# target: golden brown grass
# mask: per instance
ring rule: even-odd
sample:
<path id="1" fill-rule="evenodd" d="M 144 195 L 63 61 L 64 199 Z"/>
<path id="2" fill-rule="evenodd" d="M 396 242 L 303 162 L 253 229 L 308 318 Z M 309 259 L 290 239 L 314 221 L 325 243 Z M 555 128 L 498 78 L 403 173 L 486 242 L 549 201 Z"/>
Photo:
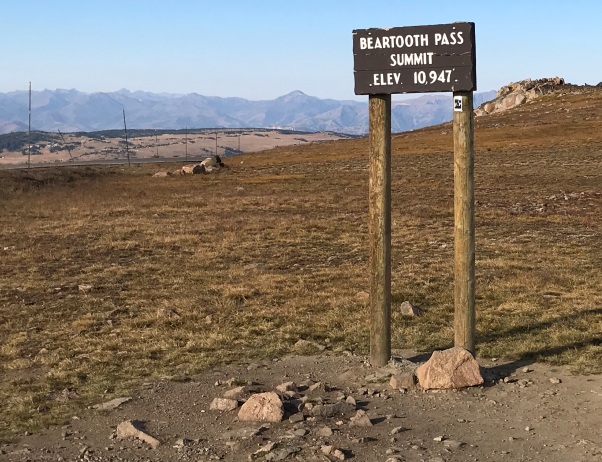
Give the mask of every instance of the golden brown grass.
<path id="1" fill-rule="evenodd" d="M 150 173 L 175 166 L 92 167 L 0 172 L 2 279 L 0 283 L 0 436 L 58 421 L 84 407 L 127 392 L 146 377 L 184 378 L 217 363 L 283 355 L 301 338 L 326 342 L 336 351 L 368 352 L 368 309 L 357 293 L 367 290 L 367 143 L 366 139 L 278 149 L 265 153 L 228 159 L 229 169 L 215 175 L 151 178 Z M 602 373 L 602 256 L 602 156 L 599 131 L 569 129 L 563 133 L 575 144 L 542 137 L 515 137 L 511 124 L 492 117 L 478 121 L 475 174 L 477 265 L 478 355 L 529 359 L 569 365 L 581 373 Z M 451 346 L 453 339 L 453 166 L 450 125 L 395 136 L 393 167 L 393 347 L 426 351 Z M 422 318 L 402 318 L 394 308 L 406 299 L 428 310 Z M 544 118 L 546 105 L 528 119 L 550 121 L 561 132 L 564 122 Z M 599 97 L 593 109 L 598 125 L 602 111 Z"/>

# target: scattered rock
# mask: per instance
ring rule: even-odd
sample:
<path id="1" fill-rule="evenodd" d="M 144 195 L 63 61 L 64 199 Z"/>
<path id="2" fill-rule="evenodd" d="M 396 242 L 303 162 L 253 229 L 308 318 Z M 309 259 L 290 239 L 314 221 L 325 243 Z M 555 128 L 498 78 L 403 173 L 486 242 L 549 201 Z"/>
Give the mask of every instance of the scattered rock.
<path id="1" fill-rule="evenodd" d="M 192 442 L 192 440 L 185 438 L 180 438 L 178 439 L 177 439 L 174 445 L 175 448 L 182 448 L 191 446 Z"/>
<path id="2" fill-rule="evenodd" d="M 404 373 L 396 374 L 392 376 L 389 383 L 392 389 L 409 389 L 414 387 L 416 383 L 416 377 L 414 373 L 408 373 Z"/>
<path id="3" fill-rule="evenodd" d="M 289 417 L 289 422 L 294 423 L 299 423 L 304 421 L 305 419 L 305 417 L 302 412 L 299 412 L 294 414 Z"/>
<path id="4" fill-rule="evenodd" d="M 444 440 L 443 443 L 444 447 L 448 449 L 456 449 L 460 448 L 465 445 L 465 443 L 454 440 Z"/>
<path id="5" fill-rule="evenodd" d="M 325 445 L 321 446 L 321 452 L 328 456 L 331 456 L 339 460 L 345 460 L 346 457 L 343 451 L 331 445 Z"/>
<path id="6" fill-rule="evenodd" d="M 301 451 L 301 448 L 296 446 L 290 446 L 286 444 L 282 443 L 276 443 L 270 442 L 262 447 L 254 453 L 250 458 L 250 460 L 260 459 L 266 461 L 280 461 L 284 460 L 293 455 Z"/>
<path id="7" fill-rule="evenodd" d="M 157 311 L 157 318 L 176 319 L 181 319 L 181 315 L 171 308 L 162 307 L 164 308 L 159 308 Z"/>
<path id="8" fill-rule="evenodd" d="M 332 445 L 322 445 L 320 449 L 321 449 L 322 453 L 327 454 L 325 455 L 330 455 L 330 454 L 334 448 Z"/>
<path id="9" fill-rule="evenodd" d="M 375 372 L 365 376 L 365 381 L 371 383 L 386 383 L 392 375 L 392 372 L 387 370 L 379 370 Z"/>
<path id="10" fill-rule="evenodd" d="M 238 400 L 242 398 L 247 392 L 247 388 L 244 386 L 241 386 L 234 388 L 224 392 L 223 397 L 229 399 Z"/>
<path id="11" fill-rule="evenodd" d="M 91 291 L 93 287 L 93 285 L 89 284 L 81 284 L 79 285 L 78 286 L 78 290 L 83 293 L 87 293 Z"/>
<path id="12" fill-rule="evenodd" d="M 480 385 L 484 383 L 478 364 L 470 352 L 460 347 L 455 347 L 450 349 L 441 351 L 435 351 L 427 362 L 417 368 L 416 375 L 421 386 L 425 389 L 455 389 Z"/>
<path id="13" fill-rule="evenodd" d="M 292 439 L 293 439 L 305 436 L 309 433 L 309 430 L 308 430 L 304 428 L 299 428 L 291 431 L 286 434 L 285 437 Z"/>
<path id="14" fill-rule="evenodd" d="M 221 434 L 218 438 L 224 440 L 236 440 L 241 439 L 243 440 L 251 438 L 258 435 L 263 431 L 265 427 L 261 426 L 257 427 L 245 427 L 235 430 L 227 431 Z"/>
<path id="15" fill-rule="evenodd" d="M 273 392 L 253 394 L 241 407 L 238 416 L 239 420 L 244 421 L 275 422 L 279 422 L 283 419 L 284 413 L 283 403 L 282 402 L 277 394 Z"/>
<path id="16" fill-rule="evenodd" d="M 164 177 L 171 176 L 171 172 L 163 171 L 159 171 L 161 172 L 157 172 L 152 176 L 155 177 Z"/>
<path id="17" fill-rule="evenodd" d="M 331 453 L 332 454 L 330 455 L 339 460 L 345 460 L 346 458 L 346 457 L 343 451 L 335 448 Z"/>
<path id="18" fill-rule="evenodd" d="M 412 304 L 408 301 L 404 301 L 400 306 L 400 311 L 402 315 L 416 317 L 421 316 L 424 314 L 425 310 L 418 306 L 416 306 Z"/>
<path id="19" fill-rule="evenodd" d="M 231 411 L 238 408 L 238 401 L 234 399 L 224 398 L 214 398 L 210 404 L 210 410 L 226 412 Z"/>
<path id="20" fill-rule="evenodd" d="M 104 411 L 108 410 L 112 410 L 117 408 L 123 404 L 132 400 L 132 397 L 121 397 L 119 398 L 115 398 L 109 401 L 99 404 L 93 406 L 93 409 Z"/>
<path id="21" fill-rule="evenodd" d="M 374 426 L 364 410 L 358 410 L 355 416 L 351 417 L 350 422 L 350 426 L 367 427 L 369 427 Z"/>
<path id="22" fill-rule="evenodd" d="M 561 379 L 556 377 L 553 377 L 549 379 L 549 382 L 553 384 L 558 384 L 562 383 L 562 381 Z"/>
<path id="23" fill-rule="evenodd" d="M 572 416 L 565 437 L 549 432 L 557 425 L 561 428 L 562 417 L 545 411 L 549 398 L 563 392 L 562 400 L 573 394 L 575 378 L 562 387 L 549 384 L 549 378 L 564 377 L 562 369 L 554 370 L 542 365 L 529 366 L 535 370 L 527 376 L 523 365 L 510 377 L 533 378 L 534 384 L 524 391 L 515 386 L 501 383 L 504 375 L 516 369 L 505 364 L 496 369 L 496 380 L 489 387 L 458 392 L 414 393 L 405 396 L 390 391 L 389 385 L 396 386 L 404 380 L 414 379 L 409 366 L 374 368 L 364 358 L 324 357 L 316 358 L 294 358 L 289 364 L 283 359 L 283 367 L 271 361 L 260 362 L 258 373 L 245 373 L 246 365 L 223 366 L 185 384 L 157 381 L 143 383 L 143 393 L 123 411 L 100 416 L 96 412 L 91 415 L 107 427 L 124 419 L 114 420 L 118 414 L 136 415 L 155 399 L 160 399 L 162 391 L 180 392 L 182 385 L 192 394 L 182 403 L 172 395 L 167 395 L 166 404 L 177 403 L 181 411 L 163 419 L 143 413 L 149 427 L 162 442 L 159 451 L 167 461 L 173 459 L 211 461 L 218 460 L 283 461 L 332 462 L 340 460 L 367 460 L 396 462 L 414 460 L 471 460 L 499 456 L 505 448 L 510 459 L 518 459 L 539 448 L 541 437 L 552 434 L 559 438 L 547 450 L 559 448 L 587 437 L 586 431 L 580 434 Z M 138 434 L 143 428 L 136 424 L 126 432 L 119 429 L 120 438 L 138 438 L 133 444 L 105 441 L 97 447 L 90 433 L 98 430 L 97 423 L 82 426 L 73 419 L 69 424 L 57 429 L 52 442 L 52 457 L 33 453 L 27 457 L 31 460 L 54 459 L 75 460 L 86 447 L 87 461 L 106 459 L 120 461 L 133 451 L 150 450 L 149 442 Z M 234 414 L 211 414 L 208 409 L 213 398 L 236 401 L 243 395 L 247 398 L 257 391 L 276 390 L 289 422 L 262 425 L 239 422 Z M 339 372 L 349 367 L 356 367 L 360 381 L 352 385 L 337 379 Z M 376 380 L 392 372 L 386 383 L 366 385 L 365 376 L 377 372 Z M 599 386 L 598 379 L 579 389 L 591 399 Z M 564 460 L 574 460 L 579 448 L 573 443 L 575 451 L 562 448 Z M 96 405 L 95 409 L 110 409 L 126 397 Z M 196 424 L 199 439 L 189 440 L 182 437 Z M 512 406 L 519 394 L 521 399 L 520 414 L 515 414 Z M 12 454 L 13 447 L 0 443 L 0 454 Z M 143 460 L 153 458 L 141 452 L 133 458 Z M 294 390 L 297 397 L 288 400 L 286 393 Z M 170 427 L 169 419 L 180 419 L 177 426 Z M 382 400 L 387 391 L 392 398 L 389 402 Z M 30 437 L 25 437 L 22 444 L 32 443 Z M 309 408 L 298 407 L 305 402 Z M 321 445 L 328 446 L 322 453 Z"/>
<path id="24" fill-rule="evenodd" d="M 320 427 L 316 432 L 316 433 L 318 436 L 326 438 L 332 436 L 334 432 L 333 432 L 332 428 L 331 428 L 327 426 L 322 426 L 324 427 Z"/>
<path id="25" fill-rule="evenodd" d="M 325 387 L 323 383 L 321 382 L 316 382 L 308 387 L 309 392 L 313 392 L 317 390 L 324 390 Z"/>
<path id="26" fill-rule="evenodd" d="M 326 418 L 344 415 L 356 410 L 356 406 L 353 405 L 344 401 L 340 401 L 333 404 L 315 405 L 310 411 L 310 415 L 314 417 L 326 417 Z"/>
<path id="27" fill-rule="evenodd" d="M 154 450 L 160 445 L 160 441 L 147 433 L 143 431 L 143 423 L 139 421 L 133 420 L 127 420 L 122 422 L 117 426 L 116 431 L 116 437 L 119 439 L 136 438 L 150 445 Z"/>
<path id="28" fill-rule="evenodd" d="M 79 395 L 78 395 L 77 391 L 68 388 L 64 388 L 62 391 L 49 394 L 49 398 L 60 402 L 64 402 L 72 400 L 77 399 Z"/>
<path id="29" fill-rule="evenodd" d="M 276 390 L 282 393 L 285 393 L 289 391 L 295 391 L 297 390 L 297 386 L 294 382 L 290 381 L 292 382 L 286 382 L 276 386 Z"/>

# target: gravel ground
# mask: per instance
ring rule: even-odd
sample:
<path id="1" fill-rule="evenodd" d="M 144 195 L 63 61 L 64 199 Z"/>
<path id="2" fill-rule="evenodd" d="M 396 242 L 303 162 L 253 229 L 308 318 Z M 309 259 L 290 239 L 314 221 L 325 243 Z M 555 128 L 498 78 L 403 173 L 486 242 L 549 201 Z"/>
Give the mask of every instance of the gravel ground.
<path id="1" fill-rule="evenodd" d="M 253 461 L 329 461 L 346 460 L 391 462 L 512 461 L 602 461 L 602 376 L 574 376 L 566 369 L 525 362 L 511 363 L 500 360 L 480 360 L 485 385 L 457 391 L 424 391 L 417 386 L 393 390 L 389 382 L 390 374 L 409 372 L 428 357 L 410 352 L 396 352 L 397 359 L 386 368 L 371 368 L 363 357 L 348 355 L 290 356 L 273 361 L 235 364 L 216 368 L 185 382 L 160 381 L 143 383 L 131 399 L 110 410 L 89 409 L 72 418 L 68 425 L 21 436 L 15 443 L 0 446 L 0 461 Z M 274 390 L 284 382 L 294 382 L 293 391 L 285 399 L 285 419 L 277 423 L 242 422 L 237 419 L 238 409 L 223 412 L 210 410 L 211 401 L 237 386 L 245 386 L 240 402 L 253 393 Z M 117 439 L 116 425 L 132 419 L 139 428 L 161 442 L 156 448 L 137 438 Z M 357 410 L 364 411 L 370 420 L 369 426 L 354 425 Z M 311 408 L 317 406 L 340 411 L 332 415 L 312 413 Z M 328 406 L 341 402 L 349 404 L 338 408 Z"/>

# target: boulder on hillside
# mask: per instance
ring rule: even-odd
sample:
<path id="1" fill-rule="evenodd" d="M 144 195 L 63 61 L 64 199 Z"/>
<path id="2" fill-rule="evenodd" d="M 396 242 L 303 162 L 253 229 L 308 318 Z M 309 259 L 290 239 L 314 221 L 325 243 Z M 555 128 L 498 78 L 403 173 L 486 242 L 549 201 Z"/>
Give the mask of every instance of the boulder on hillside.
<path id="1" fill-rule="evenodd" d="M 544 95 L 555 91 L 566 83 L 562 77 L 553 77 L 555 78 L 528 79 L 508 84 L 499 90 L 495 99 L 485 103 L 475 110 L 475 115 L 478 116 L 504 111 L 531 101 Z"/>

